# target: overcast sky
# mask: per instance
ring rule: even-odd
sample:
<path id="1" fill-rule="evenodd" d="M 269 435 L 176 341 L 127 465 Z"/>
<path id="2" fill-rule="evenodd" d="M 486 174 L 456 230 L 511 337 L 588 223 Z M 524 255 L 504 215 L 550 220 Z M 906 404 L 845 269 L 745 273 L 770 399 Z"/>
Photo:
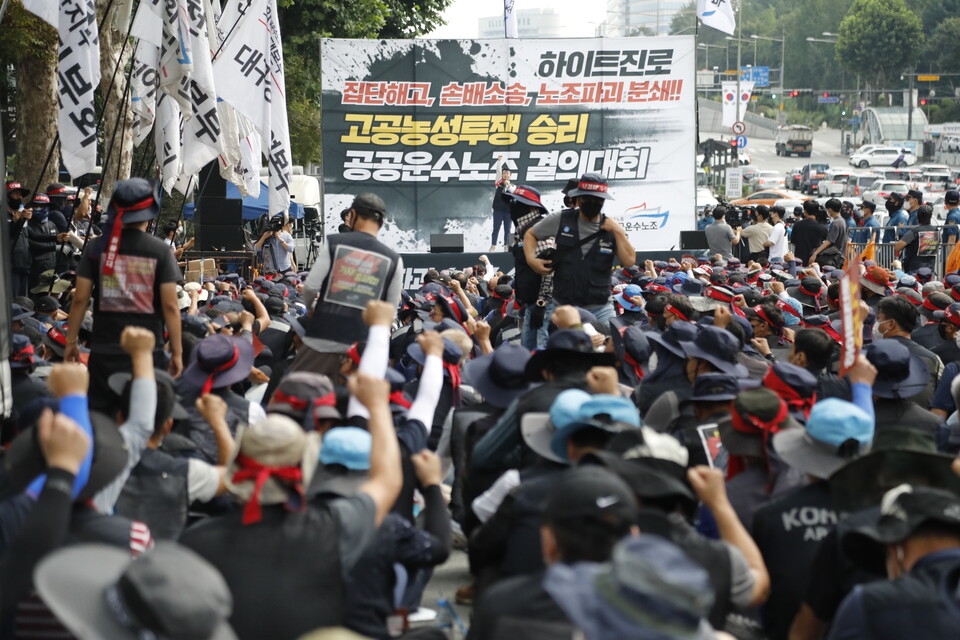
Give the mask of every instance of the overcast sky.
<path id="1" fill-rule="evenodd" d="M 473 39 L 478 36 L 478 18 L 503 14 L 503 0 L 455 0 L 444 14 L 447 23 L 426 37 L 435 38 Z M 531 8 L 551 8 L 564 17 L 563 26 L 567 35 L 572 37 L 583 36 L 593 36 L 597 24 L 603 20 L 605 13 L 601 11 L 585 11 L 583 0 L 517 0 L 516 6 L 519 10 Z"/>

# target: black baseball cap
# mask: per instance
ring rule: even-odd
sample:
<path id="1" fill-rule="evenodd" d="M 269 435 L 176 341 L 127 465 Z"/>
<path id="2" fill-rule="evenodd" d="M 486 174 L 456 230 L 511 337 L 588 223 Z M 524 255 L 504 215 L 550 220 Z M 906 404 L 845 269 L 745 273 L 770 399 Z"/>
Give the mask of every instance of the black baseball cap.
<path id="1" fill-rule="evenodd" d="M 371 193 L 361 193 L 355 197 L 350 207 L 354 209 L 359 208 L 376 213 L 379 213 L 381 216 L 386 214 L 386 205 L 382 198 L 375 194 Z"/>
<path id="2" fill-rule="evenodd" d="M 955 204 L 960 203 L 960 192 L 953 190 L 947 190 L 944 196 L 944 202 L 948 204 Z"/>
<path id="3" fill-rule="evenodd" d="M 588 465 L 566 471 L 554 486 L 547 498 L 543 515 L 544 521 L 551 524 L 573 522 L 579 524 L 585 520 L 605 521 L 611 524 L 635 522 L 637 515 L 637 505 L 631 489 L 620 477 L 597 465 Z"/>

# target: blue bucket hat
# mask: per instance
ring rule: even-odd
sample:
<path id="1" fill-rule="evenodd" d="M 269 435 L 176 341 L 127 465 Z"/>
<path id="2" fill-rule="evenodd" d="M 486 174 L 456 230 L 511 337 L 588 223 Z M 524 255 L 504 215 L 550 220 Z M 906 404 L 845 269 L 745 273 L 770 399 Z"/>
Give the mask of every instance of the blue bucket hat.
<path id="1" fill-rule="evenodd" d="M 370 469 L 370 455 L 372 444 L 372 437 L 368 431 L 355 427 L 335 427 L 327 432 L 324 436 L 319 458 L 320 462 L 325 465 L 337 464 L 355 471 L 365 471 Z"/>
<path id="2" fill-rule="evenodd" d="M 637 297 L 642 297 L 643 290 L 639 285 L 633 284 L 629 284 L 619 293 L 614 296 L 615 301 L 626 310 L 631 311 L 640 311 L 643 307 L 632 302 L 630 298 Z"/>
<path id="3" fill-rule="evenodd" d="M 602 394 L 592 396 L 582 404 L 572 420 L 562 425 L 558 425 L 551 438 L 550 444 L 551 450 L 559 459 L 568 460 L 567 453 L 567 442 L 574 433 L 587 428 L 597 428 L 611 433 L 615 433 L 640 426 L 640 417 L 636 406 L 629 399 L 618 396 Z"/>
<path id="4" fill-rule="evenodd" d="M 544 579 L 544 587 L 577 627 L 592 640 L 660 640 L 667 638 L 678 640 L 705 640 L 716 636 L 706 620 L 715 597 L 707 573 L 677 546 L 657 535 L 628 536 L 614 548 L 610 562 L 601 564 L 591 563 L 566 564 L 557 562 L 549 568 Z"/>
<path id="5" fill-rule="evenodd" d="M 773 446 L 782 459 L 790 466 L 805 474 L 825 480 L 852 459 L 869 452 L 875 431 L 874 419 L 853 403 L 836 398 L 827 398 L 816 403 L 811 410 L 804 429 L 789 429 L 773 435 Z"/>
<path id="6" fill-rule="evenodd" d="M 553 453 L 551 445 L 551 440 L 554 433 L 560 428 L 575 420 L 579 414 L 581 406 L 591 398 L 590 394 L 580 389 L 568 389 L 557 395 L 550 407 L 549 412 L 530 412 L 523 415 L 521 419 L 521 432 L 524 443 L 532 450 L 542 457 L 555 462 L 567 463 L 566 456 L 560 457 Z"/>
<path id="7" fill-rule="evenodd" d="M 698 333 L 698 326 L 692 323 L 680 320 L 676 320 L 661 334 L 650 332 L 646 335 L 648 339 L 676 357 L 682 359 L 686 357 L 681 344 L 683 341 L 694 341 Z"/>

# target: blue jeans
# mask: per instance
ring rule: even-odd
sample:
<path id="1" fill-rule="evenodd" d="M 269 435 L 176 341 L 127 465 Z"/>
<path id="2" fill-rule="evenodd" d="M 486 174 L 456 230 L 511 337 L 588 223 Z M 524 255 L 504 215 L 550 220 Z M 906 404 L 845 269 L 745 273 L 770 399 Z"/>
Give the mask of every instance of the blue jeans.
<path id="1" fill-rule="evenodd" d="M 521 333 L 521 346 L 527 349 L 532 350 L 546 347 L 548 336 L 548 327 L 551 316 L 555 308 L 555 302 L 551 299 L 547 303 L 544 313 L 543 324 L 539 329 L 535 329 L 530 326 L 532 314 L 537 305 L 529 305 L 524 311 Z"/>
<path id="2" fill-rule="evenodd" d="M 502 224 L 503 229 L 503 245 L 508 247 L 510 244 L 510 238 L 512 221 L 510 217 L 509 211 L 499 211 L 493 210 L 493 230 L 491 238 L 491 245 L 498 245 L 497 239 Z"/>
<path id="3" fill-rule="evenodd" d="M 606 304 L 587 307 L 582 307 L 586 310 L 590 312 L 596 317 L 599 322 L 608 324 L 610 320 L 615 319 L 617 315 L 609 299 Z"/>

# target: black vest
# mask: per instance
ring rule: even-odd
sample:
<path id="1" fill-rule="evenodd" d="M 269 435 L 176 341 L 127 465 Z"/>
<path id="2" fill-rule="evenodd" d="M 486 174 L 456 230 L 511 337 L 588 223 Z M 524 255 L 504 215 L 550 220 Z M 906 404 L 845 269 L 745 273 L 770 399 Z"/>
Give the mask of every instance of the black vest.
<path id="1" fill-rule="evenodd" d="M 911 230 L 916 236 L 914 240 L 903 248 L 903 267 L 905 272 L 911 273 L 923 267 L 934 268 L 936 261 L 936 253 L 939 249 L 940 243 L 939 230 L 935 227 L 929 224 L 916 226 Z M 921 250 L 920 242 L 921 237 L 928 241 Z"/>
<path id="2" fill-rule="evenodd" d="M 221 572 L 233 596 L 233 612 L 229 622 L 241 640 L 252 640 L 298 638 L 314 629 L 341 626 L 343 621 L 343 584 L 339 551 L 339 523 L 326 508 L 313 506 L 300 513 L 288 512 L 283 505 L 265 505 L 262 509 L 262 521 L 243 526 L 241 511 L 208 519 L 186 530 L 179 542 L 201 555 Z"/>
<path id="3" fill-rule="evenodd" d="M 616 255 L 616 244 L 612 233 L 608 231 L 601 231 L 596 239 L 589 241 L 589 249 L 585 257 L 579 244 L 578 211 L 569 209 L 562 212 L 556 241 L 557 245 L 557 260 L 555 264 L 553 296 L 559 304 L 569 304 L 580 307 L 602 305 L 609 300 L 611 292 L 611 271 Z"/>
<path id="4" fill-rule="evenodd" d="M 219 460 L 219 451 L 216 438 L 208 422 L 200 414 L 193 402 L 195 396 L 188 395 L 184 396 L 189 400 L 183 404 L 188 414 L 188 419 L 177 422 L 174 428 L 174 433 L 186 437 L 193 442 L 200 454 L 202 459 L 211 464 L 217 464 Z M 248 422 L 250 401 L 228 389 L 213 389 L 213 393 L 220 396 L 227 404 L 227 412 L 226 421 L 231 434 L 235 436 L 238 426 Z M 184 390 L 181 384 L 180 391 Z"/>
<path id="5" fill-rule="evenodd" d="M 862 602 L 865 627 L 861 630 L 865 639 L 924 638 L 956 638 L 960 622 L 956 600 L 956 581 L 960 566 L 960 560 L 955 553 L 939 552 L 942 556 L 937 559 L 923 558 L 908 573 L 893 581 L 880 580 L 864 586 Z"/>
<path id="6" fill-rule="evenodd" d="M 543 218 L 538 218 L 537 220 L 517 230 L 519 241 L 510 249 L 513 255 L 515 268 L 514 283 L 515 296 L 517 301 L 526 305 L 533 304 L 538 300 L 541 283 L 541 276 L 531 269 L 527 263 L 523 248 L 524 234 L 538 221 Z"/>
<path id="7" fill-rule="evenodd" d="M 188 506 L 188 461 L 148 447 L 143 452 L 139 463 L 131 472 L 116 503 L 116 513 L 147 524 L 155 539 L 177 540 L 187 520 Z"/>
<path id="8" fill-rule="evenodd" d="M 399 262 L 399 255 L 371 235 L 362 231 L 331 235 L 327 239 L 330 262 L 330 270 L 321 288 L 312 316 L 306 320 L 305 327 L 307 337 L 329 340 L 348 345 L 366 338 L 367 328 L 362 319 L 362 313 L 369 301 L 386 299 L 388 290 Z"/>

